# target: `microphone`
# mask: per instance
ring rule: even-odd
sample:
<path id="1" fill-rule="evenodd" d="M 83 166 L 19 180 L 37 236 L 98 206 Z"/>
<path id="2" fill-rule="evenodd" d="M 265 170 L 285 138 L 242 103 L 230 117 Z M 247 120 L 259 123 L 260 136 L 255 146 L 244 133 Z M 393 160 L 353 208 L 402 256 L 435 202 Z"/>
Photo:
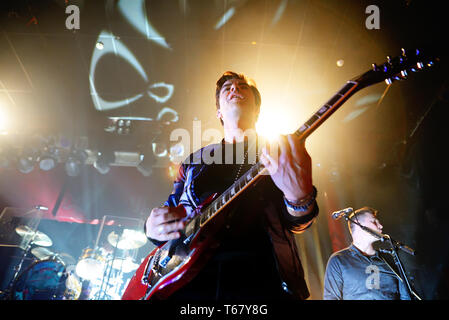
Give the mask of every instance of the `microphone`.
<path id="1" fill-rule="evenodd" d="M 332 218 L 335 220 L 337 220 L 341 218 L 341 217 L 351 213 L 355 210 L 351 207 L 349 207 L 347 208 L 333 212 L 332 214 Z"/>

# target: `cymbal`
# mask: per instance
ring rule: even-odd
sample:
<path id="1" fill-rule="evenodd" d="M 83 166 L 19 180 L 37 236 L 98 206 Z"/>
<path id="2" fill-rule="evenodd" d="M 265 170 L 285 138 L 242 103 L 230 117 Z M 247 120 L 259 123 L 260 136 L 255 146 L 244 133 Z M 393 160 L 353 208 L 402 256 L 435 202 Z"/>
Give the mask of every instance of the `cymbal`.
<path id="1" fill-rule="evenodd" d="M 46 248 L 42 247 L 36 247 L 31 250 L 31 252 L 34 256 L 40 260 L 43 260 L 48 258 L 54 255 L 55 253 L 51 251 Z"/>
<path id="2" fill-rule="evenodd" d="M 134 249 L 140 248 L 142 246 L 147 242 L 146 236 L 141 232 L 134 230 L 128 229 L 124 229 L 121 236 L 117 234 L 113 231 L 108 236 L 108 242 L 113 246 L 123 250 Z"/>
<path id="3" fill-rule="evenodd" d="M 128 273 L 135 270 L 139 267 L 139 264 L 133 262 L 132 259 L 128 258 L 123 259 L 119 258 L 114 260 L 113 259 L 112 268 L 113 268 L 117 270 L 120 270 L 125 273 Z"/>
<path id="4" fill-rule="evenodd" d="M 31 250 L 31 252 L 34 256 L 40 260 L 44 260 L 50 258 L 58 259 L 60 261 L 64 263 L 64 265 L 71 265 L 75 264 L 76 260 L 70 255 L 66 253 L 57 253 L 43 247 L 36 247 Z"/>
<path id="5" fill-rule="evenodd" d="M 20 225 L 22 226 L 19 226 L 15 229 L 18 234 L 22 237 L 30 236 L 31 237 L 35 236 L 34 237 L 32 241 L 33 244 L 46 247 L 50 246 L 53 244 L 51 239 L 45 234 L 39 231 L 38 230 L 34 231 L 29 227 L 25 225 Z"/>
<path id="6" fill-rule="evenodd" d="M 65 265 L 74 265 L 76 262 L 75 258 L 72 256 L 66 253 L 61 253 L 57 254 L 58 258 L 63 261 Z"/>

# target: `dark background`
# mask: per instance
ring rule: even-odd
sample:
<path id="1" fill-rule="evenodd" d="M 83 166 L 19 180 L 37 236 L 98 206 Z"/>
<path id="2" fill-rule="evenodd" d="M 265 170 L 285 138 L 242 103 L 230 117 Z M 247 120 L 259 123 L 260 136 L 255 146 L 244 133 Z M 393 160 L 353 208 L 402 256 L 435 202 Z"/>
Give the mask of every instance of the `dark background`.
<path id="1" fill-rule="evenodd" d="M 137 1 L 141 10 L 134 13 L 133 22 L 127 21 L 120 6 L 130 6 L 131 1 L 43 1 L 1 1 L 0 18 L 0 115 L 8 121 L 8 134 L 0 135 L 0 155 L 10 160 L 0 167 L 0 210 L 11 207 L 27 211 L 37 204 L 50 208 L 38 228 L 53 238 L 53 250 L 65 252 L 78 259 L 81 251 L 95 241 L 101 219 L 105 215 L 145 219 L 150 208 L 160 205 L 169 194 L 176 165 L 167 156 L 158 157 L 151 152 L 153 141 L 170 147 L 169 135 L 175 128 L 183 128 L 192 134 L 192 120 L 201 120 L 202 129 L 222 129 L 215 117 L 214 83 L 225 70 L 242 72 L 255 79 L 262 94 L 262 110 L 275 110 L 287 120 L 294 120 L 298 127 L 349 79 L 368 70 L 373 62 L 382 64 L 388 55 L 397 56 L 402 48 L 427 47 L 442 59 L 436 67 L 411 75 L 409 80 L 395 83 L 387 90 L 383 82 L 358 93 L 308 139 L 307 146 L 314 162 L 314 183 L 319 191 L 318 199 L 321 211 L 317 224 L 320 246 L 308 250 L 319 250 L 325 264 L 330 254 L 346 245 L 349 237 L 341 227 L 344 223 L 329 221 L 330 212 L 349 206 L 356 208 L 366 205 L 379 209 L 385 232 L 418 251 L 415 257 L 401 255 L 419 293 L 426 299 L 449 299 L 447 214 L 445 208 L 447 170 L 445 166 L 446 125 L 448 98 L 447 76 L 445 11 L 439 2 L 417 1 L 288 1 L 284 0 L 212 1 Z M 88 162 L 75 177 L 67 176 L 64 167 L 64 158 L 50 171 L 41 170 L 36 162 L 34 170 L 27 174 L 17 171 L 16 162 L 26 145 L 38 148 L 50 135 L 64 151 L 75 145 L 107 154 L 116 151 L 143 153 L 151 160 L 152 173 L 145 177 L 132 165 L 114 165 L 107 174 L 101 174 Z M 133 121 L 131 134 L 121 135 L 104 131 L 111 123 L 110 117 L 143 117 L 152 121 Z M 137 99 L 112 110 L 97 110 L 89 80 L 103 100 L 113 102 L 142 95 Z M 80 9 L 80 30 L 67 30 L 65 7 L 75 3 Z M 368 30 L 365 25 L 367 5 L 376 4 L 380 10 L 380 30 Z M 167 101 L 158 102 L 147 94 L 148 90 L 162 98 L 167 92 L 162 88 L 150 88 L 152 84 L 161 82 L 174 86 L 173 94 Z M 165 106 L 177 111 L 179 121 L 157 120 L 157 115 Z M 167 46 L 151 36 L 139 16 L 144 16 L 163 38 Z M 121 48 L 124 44 L 141 67 L 145 79 Z M 219 20 L 232 7 L 235 13 L 223 26 L 217 27 Z M 150 244 L 139 250 L 139 259 L 147 255 Z M 95 51 L 101 56 L 90 72 Z M 115 38 L 98 38 L 103 30 Z M 95 45 L 101 40 L 105 47 L 100 53 Z M 342 68 L 335 65 L 339 59 L 345 60 Z M 317 298 L 320 288 L 311 286 Z"/>

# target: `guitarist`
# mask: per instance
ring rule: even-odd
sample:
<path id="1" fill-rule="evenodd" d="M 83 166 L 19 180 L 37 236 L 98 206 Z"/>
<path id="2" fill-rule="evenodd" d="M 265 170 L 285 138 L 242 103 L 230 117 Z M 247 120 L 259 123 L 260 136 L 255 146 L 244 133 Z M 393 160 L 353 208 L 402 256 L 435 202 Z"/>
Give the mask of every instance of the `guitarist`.
<path id="1" fill-rule="evenodd" d="M 195 278 L 171 295 L 168 299 L 211 301 L 215 300 L 248 299 L 255 300 L 306 299 L 309 294 L 294 237 L 309 227 L 318 215 L 318 207 L 315 200 L 316 190 L 312 183 L 312 170 L 311 159 L 305 148 L 304 141 L 299 140 L 294 134 L 280 137 L 277 147 L 278 156 L 268 148 L 260 149 L 260 159 L 256 150 L 256 159 L 264 165 L 271 177 L 258 180 L 255 186 L 232 203 L 230 220 L 220 233 L 220 245 Z M 222 193 L 252 166 L 249 154 L 258 140 L 247 136 L 247 132 L 254 131 L 261 104 L 260 94 L 254 83 L 243 75 L 228 71 L 224 73 L 216 83 L 216 98 L 217 116 L 224 128 L 224 138 L 221 143 L 207 146 L 190 155 L 180 168 L 172 193 L 163 206 L 152 210 L 145 224 L 145 231 L 148 238 L 158 246 L 169 240 L 179 238 L 187 219 L 192 218 L 193 210 L 213 193 Z M 237 162 L 237 150 L 244 150 L 243 162 Z M 206 161 L 212 157 L 222 161 Z"/>

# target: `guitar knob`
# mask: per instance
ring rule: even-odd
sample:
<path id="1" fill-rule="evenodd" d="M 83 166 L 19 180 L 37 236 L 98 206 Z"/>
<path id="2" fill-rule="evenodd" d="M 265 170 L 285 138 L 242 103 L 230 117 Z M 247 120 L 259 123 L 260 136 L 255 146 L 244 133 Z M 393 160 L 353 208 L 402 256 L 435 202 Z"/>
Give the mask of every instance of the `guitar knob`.
<path id="1" fill-rule="evenodd" d="M 385 78 L 385 83 L 388 85 L 392 84 L 393 80 L 391 78 L 387 78 L 386 80 Z"/>
<path id="2" fill-rule="evenodd" d="M 403 48 L 401 48 L 401 55 L 402 57 L 406 57 L 406 50 Z"/>

